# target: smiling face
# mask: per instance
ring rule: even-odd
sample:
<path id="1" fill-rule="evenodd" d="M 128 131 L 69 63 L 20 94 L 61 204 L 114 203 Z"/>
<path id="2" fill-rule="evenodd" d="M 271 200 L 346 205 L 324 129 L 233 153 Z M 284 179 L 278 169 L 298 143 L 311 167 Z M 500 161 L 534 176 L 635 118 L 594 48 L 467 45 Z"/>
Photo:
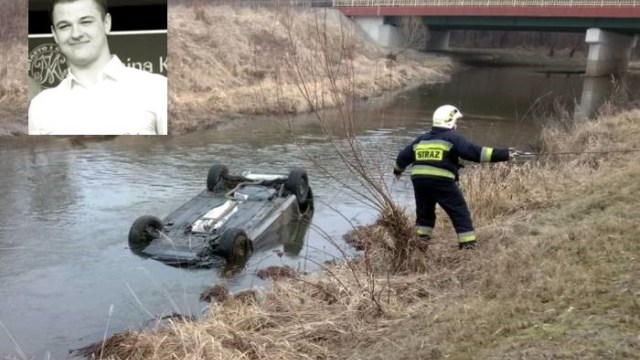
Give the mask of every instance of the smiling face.
<path id="1" fill-rule="evenodd" d="M 87 68 L 94 64 L 102 62 L 108 62 L 110 55 L 107 39 L 107 34 L 111 28 L 111 18 L 109 14 L 103 14 L 94 0 L 74 0 L 76 1 L 58 3 L 54 6 L 52 14 L 52 32 L 56 42 L 72 67 L 81 68 Z"/>

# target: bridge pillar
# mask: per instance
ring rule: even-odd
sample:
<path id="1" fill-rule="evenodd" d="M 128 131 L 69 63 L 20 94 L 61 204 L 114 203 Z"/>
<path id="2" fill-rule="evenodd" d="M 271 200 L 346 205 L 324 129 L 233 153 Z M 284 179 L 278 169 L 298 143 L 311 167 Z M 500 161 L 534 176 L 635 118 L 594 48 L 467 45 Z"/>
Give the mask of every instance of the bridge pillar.
<path id="1" fill-rule="evenodd" d="M 448 50 L 449 48 L 450 31 L 446 30 L 429 30 L 428 33 L 429 36 L 427 42 L 426 50 L 439 51 Z"/>
<path id="2" fill-rule="evenodd" d="M 590 76 L 594 77 L 621 73 L 625 71 L 629 61 L 631 52 L 636 43 L 636 37 L 632 36 L 624 35 L 602 30 L 598 28 L 588 28 L 586 35 L 586 42 L 589 46 L 586 70 L 586 76 Z"/>
<path id="3" fill-rule="evenodd" d="M 609 97 L 614 87 L 614 82 L 612 78 L 608 76 L 604 76 L 600 77 L 584 77 L 581 97 L 580 102 L 575 105 L 573 119 L 579 121 L 584 121 L 593 117 Z"/>
<path id="4" fill-rule="evenodd" d="M 364 33 L 375 43 L 381 46 L 390 47 L 400 47 L 405 44 L 405 40 L 401 31 L 393 24 L 388 22 L 386 18 L 382 16 L 372 17 L 355 17 L 353 20 Z"/>

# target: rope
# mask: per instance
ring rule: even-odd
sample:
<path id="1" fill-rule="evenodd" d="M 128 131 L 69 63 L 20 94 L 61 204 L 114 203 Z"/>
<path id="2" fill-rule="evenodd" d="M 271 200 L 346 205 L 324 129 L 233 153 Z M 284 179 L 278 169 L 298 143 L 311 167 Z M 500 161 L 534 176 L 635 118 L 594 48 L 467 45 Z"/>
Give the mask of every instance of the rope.
<path id="1" fill-rule="evenodd" d="M 514 156 L 538 156 L 561 155 L 567 155 L 590 154 L 600 154 L 619 153 L 623 153 L 640 152 L 640 149 L 627 149 L 625 150 L 618 150 L 596 151 L 583 151 L 577 152 L 579 151 L 569 152 L 553 152 L 549 153 L 531 152 L 516 151 Z"/>

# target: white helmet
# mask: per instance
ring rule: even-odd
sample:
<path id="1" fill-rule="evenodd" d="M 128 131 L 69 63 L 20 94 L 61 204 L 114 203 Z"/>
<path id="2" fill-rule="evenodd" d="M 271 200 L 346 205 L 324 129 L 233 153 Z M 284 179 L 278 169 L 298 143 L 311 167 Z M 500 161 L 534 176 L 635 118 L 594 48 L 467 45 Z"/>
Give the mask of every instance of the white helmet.
<path id="1" fill-rule="evenodd" d="M 451 129 L 455 127 L 458 119 L 463 117 L 462 113 L 455 107 L 451 105 L 443 105 L 436 109 L 433 115 L 433 123 L 432 123 L 434 127 L 439 127 Z"/>

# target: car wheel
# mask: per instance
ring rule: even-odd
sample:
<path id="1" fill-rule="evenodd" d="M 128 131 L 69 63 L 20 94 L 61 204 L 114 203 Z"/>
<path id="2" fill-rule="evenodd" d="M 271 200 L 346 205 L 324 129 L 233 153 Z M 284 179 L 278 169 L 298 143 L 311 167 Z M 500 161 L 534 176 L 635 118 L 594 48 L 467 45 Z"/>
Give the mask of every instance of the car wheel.
<path id="1" fill-rule="evenodd" d="M 130 229 L 128 238 L 129 246 L 133 249 L 143 249 L 151 243 L 155 239 L 159 237 L 160 233 L 163 229 L 163 224 L 157 217 L 145 215 L 135 220 Z"/>
<path id="2" fill-rule="evenodd" d="M 243 230 L 238 228 L 228 228 L 222 235 L 219 241 L 217 252 L 220 256 L 224 257 L 227 262 L 235 262 L 249 257 L 253 251 L 253 245 L 251 241 Z"/>
<path id="3" fill-rule="evenodd" d="M 293 194 L 297 197 L 298 204 L 300 209 L 304 210 L 307 208 L 309 201 L 310 190 L 308 181 L 308 177 L 305 169 L 297 167 L 290 172 L 288 177 L 285 183 L 285 189 Z"/>
<path id="4" fill-rule="evenodd" d="M 222 181 L 224 177 L 228 175 L 228 168 L 224 165 L 219 164 L 215 164 L 211 166 L 211 167 L 208 173 L 207 180 L 207 189 L 210 191 L 214 191 L 217 185 Z"/>

